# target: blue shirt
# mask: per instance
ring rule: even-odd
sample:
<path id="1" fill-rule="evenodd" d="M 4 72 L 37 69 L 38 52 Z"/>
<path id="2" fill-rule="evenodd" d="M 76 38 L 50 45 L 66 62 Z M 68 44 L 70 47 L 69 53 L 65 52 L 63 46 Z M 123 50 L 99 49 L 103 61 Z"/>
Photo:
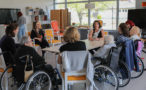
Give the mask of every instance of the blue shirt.
<path id="1" fill-rule="evenodd" d="M 118 45 L 125 42 L 125 41 L 129 40 L 129 38 L 122 35 L 121 34 L 118 38 L 117 36 L 116 45 Z"/>

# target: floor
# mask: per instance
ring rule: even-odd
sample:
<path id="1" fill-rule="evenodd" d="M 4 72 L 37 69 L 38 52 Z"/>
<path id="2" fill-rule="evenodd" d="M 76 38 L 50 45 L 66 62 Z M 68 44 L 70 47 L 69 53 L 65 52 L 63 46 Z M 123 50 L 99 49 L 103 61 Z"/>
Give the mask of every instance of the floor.
<path id="1" fill-rule="evenodd" d="M 130 83 L 126 86 L 118 89 L 121 90 L 146 90 L 146 71 L 144 71 L 144 72 L 141 77 L 140 77 L 136 79 L 131 79 Z M 50 55 L 46 55 L 49 56 L 51 55 L 51 57 L 47 57 L 47 59 L 49 59 L 48 63 L 53 63 L 51 64 L 55 67 L 56 62 L 55 64 L 56 60 L 54 60 L 55 58 L 55 54 L 51 54 L 50 52 Z M 74 85 L 72 88 L 72 90 L 85 90 L 84 85 Z M 146 67 L 146 54 L 144 54 L 141 56 L 145 58 L 143 61 L 145 65 L 145 69 Z M 53 61 L 50 61 L 51 60 Z"/>

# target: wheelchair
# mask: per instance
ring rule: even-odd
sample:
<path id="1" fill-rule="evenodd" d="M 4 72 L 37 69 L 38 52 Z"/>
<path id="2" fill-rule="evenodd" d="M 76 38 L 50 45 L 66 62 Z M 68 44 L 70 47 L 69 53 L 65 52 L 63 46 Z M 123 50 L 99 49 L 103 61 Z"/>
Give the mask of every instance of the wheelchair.
<path id="1" fill-rule="evenodd" d="M 16 67 L 15 65 L 11 65 L 7 67 L 2 74 L 2 75 L 0 79 L 0 86 L 1 90 L 51 90 L 52 86 L 51 79 L 49 75 L 44 71 L 37 71 L 32 74 L 26 82 L 21 83 L 16 80 L 15 71 L 16 71 Z"/>
<path id="2" fill-rule="evenodd" d="M 105 58 L 97 57 L 93 57 L 96 61 L 100 61 L 100 64 L 96 65 L 95 66 L 95 79 L 99 81 L 97 82 L 102 82 L 100 81 L 108 83 L 109 84 L 108 86 L 107 83 L 104 87 L 109 89 L 106 90 L 118 90 L 118 87 L 123 87 L 127 85 L 130 81 L 131 74 L 126 63 L 122 62 L 124 61 L 118 58 L 120 57 L 116 58 L 118 54 L 119 55 L 120 55 L 122 48 L 122 46 L 117 46 L 119 47 L 112 47 L 110 51 L 109 52 L 108 56 Z M 116 62 L 117 63 L 117 67 L 111 67 L 113 66 L 112 64 Z M 109 86 L 110 85 L 112 88 L 109 87 Z M 107 89 L 102 89 L 105 90 Z M 100 87 L 100 84 L 99 85 Z"/>
<path id="3" fill-rule="evenodd" d="M 139 68 L 139 71 L 136 71 L 134 67 L 134 71 L 133 69 L 131 73 L 131 78 L 134 79 L 132 78 L 137 78 L 141 76 L 143 74 L 144 70 L 144 64 L 142 60 L 141 55 L 137 55 L 137 60 Z M 136 52 L 138 49 L 139 43 L 138 45 L 139 42 L 144 43 L 140 40 L 136 40 L 134 41 L 135 47 Z M 141 48 L 141 53 L 145 53 L 145 50 L 144 52 L 142 45 L 141 47 L 140 50 Z"/>

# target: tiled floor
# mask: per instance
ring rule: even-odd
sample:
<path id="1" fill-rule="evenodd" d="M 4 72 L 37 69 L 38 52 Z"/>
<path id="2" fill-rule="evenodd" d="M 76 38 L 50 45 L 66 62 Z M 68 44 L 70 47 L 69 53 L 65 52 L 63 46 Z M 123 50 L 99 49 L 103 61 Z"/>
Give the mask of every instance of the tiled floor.
<path id="1" fill-rule="evenodd" d="M 140 77 L 136 79 L 131 79 L 130 83 L 126 86 L 118 89 L 121 90 L 146 90 L 146 71 L 144 71 L 143 75 Z M 77 85 L 73 86 L 73 89 L 71 90 L 85 90 L 83 87 L 83 85 Z M 56 60 L 53 59 L 55 58 L 52 54 L 51 57 L 46 57 L 51 59 L 48 60 L 53 60 L 53 64 L 54 66 L 56 61 Z M 141 56 L 145 58 L 143 61 L 145 65 L 145 69 L 146 67 L 146 54 L 144 54 Z M 48 63 L 52 62 L 52 61 L 48 61 Z M 49 56 L 50 56 L 50 55 L 49 54 Z"/>

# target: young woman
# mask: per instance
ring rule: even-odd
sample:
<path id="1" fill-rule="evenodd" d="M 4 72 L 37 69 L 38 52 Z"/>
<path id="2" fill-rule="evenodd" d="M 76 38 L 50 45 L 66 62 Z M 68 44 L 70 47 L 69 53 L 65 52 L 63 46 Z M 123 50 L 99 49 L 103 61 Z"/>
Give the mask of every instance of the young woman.
<path id="1" fill-rule="evenodd" d="M 17 24 L 11 24 L 7 26 L 6 31 L 5 30 L 6 35 L 4 35 L 0 41 L 0 46 L 2 50 L 2 52 L 7 52 L 5 53 L 4 54 L 4 58 L 6 65 L 12 64 L 16 62 L 15 61 L 14 62 L 11 56 L 15 56 L 13 55 L 15 54 L 17 45 L 16 45 L 14 40 L 13 37 L 15 37 L 16 34 L 17 36 L 18 30 L 19 29 Z"/>
<path id="2" fill-rule="evenodd" d="M 102 27 L 101 23 L 103 23 L 98 20 L 96 20 L 95 22 L 94 20 L 93 26 L 93 30 L 90 31 L 89 36 L 89 40 L 99 40 L 104 39 L 104 30 L 100 27 Z"/>
<path id="3" fill-rule="evenodd" d="M 117 37 L 116 44 L 118 45 L 126 41 L 127 40 L 129 40 L 129 30 L 126 24 L 125 23 L 121 23 L 119 26 L 118 31 L 120 35 Z"/>
<path id="4" fill-rule="evenodd" d="M 42 48 L 49 47 L 49 45 L 46 39 L 45 40 L 44 32 L 40 27 L 40 22 L 37 22 L 35 27 L 36 28 L 32 30 L 31 33 L 31 39 L 35 39 L 35 44 L 41 45 L 39 46 Z"/>

